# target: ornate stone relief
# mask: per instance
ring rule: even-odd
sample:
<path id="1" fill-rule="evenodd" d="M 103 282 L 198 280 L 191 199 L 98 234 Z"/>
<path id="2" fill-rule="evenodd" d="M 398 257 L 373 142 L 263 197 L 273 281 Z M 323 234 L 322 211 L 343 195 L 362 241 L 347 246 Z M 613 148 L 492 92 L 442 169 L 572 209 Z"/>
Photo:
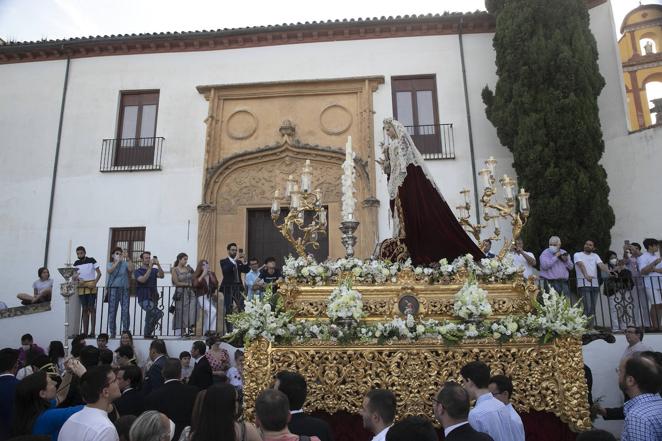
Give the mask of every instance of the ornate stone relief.
<path id="1" fill-rule="evenodd" d="M 323 109 L 320 114 L 320 127 L 323 132 L 329 135 L 340 135 L 348 131 L 351 126 L 352 126 L 353 120 L 351 112 L 344 106 L 337 104 L 332 104 Z"/>
<path id="2" fill-rule="evenodd" d="M 258 126 L 258 119 L 254 114 L 247 110 L 238 110 L 229 116 L 226 123 L 226 130 L 229 137 L 236 140 L 241 140 L 250 138 L 257 130 Z"/>

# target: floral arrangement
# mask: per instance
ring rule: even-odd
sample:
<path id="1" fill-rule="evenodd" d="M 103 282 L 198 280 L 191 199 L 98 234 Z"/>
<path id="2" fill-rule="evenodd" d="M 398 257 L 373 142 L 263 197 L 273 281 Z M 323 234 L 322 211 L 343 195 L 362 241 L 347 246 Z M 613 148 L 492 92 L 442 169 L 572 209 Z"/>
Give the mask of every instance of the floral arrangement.
<path id="1" fill-rule="evenodd" d="M 262 337 L 269 341 L 274 342 L 278 340 L 286 339 L 293 334 L 295 328 L 292 323 L 293 313 L 285 311 L 282 298 L 276 293 L 273 292 L 271 285 L 267 285 L 263 297 L 255 296 L 251 299 L 245 301 L 245 308 L 243 312 L 232 314 L 228 316 L 228 320 L 233 326 L 233 331 L 222 339 L 229 341 L 235 341 L 241 338 L 247 343 L 252 340 Z"/>
<path id="2" fill-rule="evenodd" d="M 426 283 L 449 283 L 453 277 L 461 271 L 465 271 L 474 274 L 478 280 L 486 282 L 505 282 L 514 280 L 519 270 L 513 263 L 512 257 L 508 256 L 502 259 L 483 259 L 477 263 L 470 254 L 456 259 L 450 264 L 445 258 L 430 266 L 414 266 L 409 259 L 403 263 L 372 259 L 363 261 L 356 258 L 344 258 L 318 263 L 310 256 L 295 258 L 291 256 L 286 258 L 283 273 L 286 279 L 300 284 L 311 285 L 322 285 L 338 283 L 349 275 L 354 281 L 366 284 L 380 284 L 397 281 L 399 273 L 405 270 L 412 271 L 416 280 Z"/>
<path id="3" fill-rule="evenodd" d="M 361 294 L 356 290 L 352 289 L 350 281 L 348 280 L 333 289 L 328 299 L 327 308 L 327 316 L 333 321 L 340 319 L 352 319 L 358 322 L 363 316 L 363 304 Z"/>
<path id="4" fill-rule="evenodd" d="M 453 309 L 454 315 L 465 320 L 476 321 L 488 317 L 492 314 L 492 308 L 487 296 L 487 291 L 479 287 L 473 276 L 455 295 Z"/>
<path id="5" fill-rule="evenodd" d="M 383 343 L 402 341 L 415 341 L 421 339 L 436 340 L 444 344 L 454 344 L 469 339 L 481 339 L 490 338 L 503 343 L 513 338 L 529 336 L 539 338 L 541 342 L 546 343 L 558 337 L 569 336 L 578 337 L 585 333 L 588 320 L 584 315 L 581 306 L 571 305 L 567 299 L 553 290 L 542 294 L 542 303 L 535 303 L 535 312 L 522 316 L 510 316 L 493 320 L 488 319 L 473 323 L 448 320 L 418 319 L 412 315 L 397 317 L 385 322 L 371 323 L 361 322 L 350 328 L 343 327 L 326 320 L 294 321 L 291 313 L 284 310 L 281 299 L 269 289 L 262 299 L 258 298 L 247 301 L 245 312 L 229 315 L 229 321 L 235 325 L 235 330 L 224 338 L 231 341 L 242 335 L 245 343 L 261 337 L 273 342 L 305 342 L 312 339 L 344 343 L 377 341 Z M 329 298 L 338 299 L 336 312 L 329 313 L 329 317 L 351 317 L 357 320 L 363 315 L 357 306 L 362 303 L 359 293 L 346 284 L 341 284 Z"/>
<path id="6" fill-rule="evenodd" d="M 583 308 L 580 303 L 581 299 L 573 306 L 568 299 L 563 295 L 559 294 L 551 287 L 549 292 L 542 292 L 542 303 L 534 300 L 534 306 L 537 314 L 527 314 L 525 326 L 535 330 L 533 335 L 538 337 L 546 343 L 559 336 L 565 335 L 580 336 L 585 333 L 587 329 L 588 319 L 583 313 Z"/>

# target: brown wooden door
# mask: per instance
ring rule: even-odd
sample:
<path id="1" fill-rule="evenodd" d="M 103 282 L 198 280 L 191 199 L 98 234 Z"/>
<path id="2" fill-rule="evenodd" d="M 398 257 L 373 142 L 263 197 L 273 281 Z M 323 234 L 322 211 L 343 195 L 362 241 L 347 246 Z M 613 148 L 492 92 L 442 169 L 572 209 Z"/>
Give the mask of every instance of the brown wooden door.
<path id="1" fill-rule="evenodd" d="M 115 149 L 115 165 L 119 166 L 132 165 L 151 165 L 154 159 L 155 145 L 155 134 L 158 108 L 159 92 L 144 92 L 142 93 L 122 93 L 117 139 Z"/>
<path id="2" fill-rule="evenodd" d="M 267 257 L 275 257 L 278 267 L 282 267 L 285 257 L 289 254 L 296 256 L 298 255 L 294 249 L 281 234 L 279 230 L 274 226 L 271 216 L 269 208 L 261 208 L 257 209 L 249 209 L 247 213 L 248 230 L 247 251 L 247 257 L 254 257 L 259 259 L 262 264 Z M 326 260 L 329 254 L 328 241 L 328 235 L 320 235 L 318 240 L 320 245 L 319 250 L 314 250 L 310 247 L 306 250 L 312 253 L 319 262 Z M 281 210 L 281 220 L 287 214 L 286 209 Z M 306 217 L 306 222 L 308 222 L 310 216 L 308 213 Z"/>
<path id="3" fill-rule="evenodd" d="M 441 139 L 439 128 L 437 103 L 436 82 L 435 76 L 405 77 L 392 77 L 393 109 L 394 117 L 404 125 L 421 154 L 441 152 Z"/>

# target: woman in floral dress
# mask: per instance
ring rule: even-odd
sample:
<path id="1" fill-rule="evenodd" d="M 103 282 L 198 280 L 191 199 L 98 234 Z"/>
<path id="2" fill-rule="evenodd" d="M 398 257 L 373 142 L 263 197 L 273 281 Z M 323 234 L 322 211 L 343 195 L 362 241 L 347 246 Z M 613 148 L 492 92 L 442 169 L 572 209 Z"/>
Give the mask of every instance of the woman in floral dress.
<path id="1" fill-rule="evenodd" d="M 205 357 L 207 358 L 212 370 L 214 383 L 224 383 L 228 381 L 227 372 L 230 367 L 230 360 L 228 352 L 224 349 L 220 347 L 220 340 L 216 337 L 211 337 L 207 340 L 207 344 L 210 349 L 206 352 Z"/>

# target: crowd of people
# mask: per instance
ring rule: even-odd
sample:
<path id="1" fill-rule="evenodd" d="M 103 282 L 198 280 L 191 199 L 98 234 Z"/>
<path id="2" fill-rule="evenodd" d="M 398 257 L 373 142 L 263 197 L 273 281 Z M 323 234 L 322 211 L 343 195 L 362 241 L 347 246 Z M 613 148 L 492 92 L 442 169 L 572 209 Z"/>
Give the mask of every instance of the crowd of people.
<path id="1" fill-rule="evenodd" d="M 158 258 L 147 251 L 140 252 L 140 265 L 135 266 L 127 251 L 119 247 L 112 248 L 106 270 L 106 279 L 102 297 L 103 302 L 108 304 L 104 331 L 114 338 L 117 334 L 117 315 L 120 310 L 120 332 L 131 330 L 130 306 L 131 286 L 134 279 L 136 303 L 142 310 L 142 333 L 145 338 L 153 338 L 164 315 L 161 305 L 166 302 L 166 309 L 173 317 L 168 321 L 172 328 L 172 335 L 188 337 L 205 335 L 209 333 L 223 333 L 231 331 L 231 324 L 224 318 L 234 311 L 243 311 L 245 296 L 249 299 L 263 294 L 266 288 L 282 278 L 282 272 L 277 266 L 275 257 L 267 257 L 262 265 L 258 257 L 246 260 L 242 249 L 238 249 L 236 243 L 229 243 L 227 247 L 228 256 L 220 261 L 222 276 L 220 283 L 208 260 L 201 259 L 194 268 L 188 264 L 188 255 L 182 252 L 178 254 L 170 270 L 173 292 L 164 300 L 164 291 L 158 289 L 158 279 L 165 279 L 165 272 Z M 78 282 L 77 288 L 78 300 L 80 307 L 80 325 L 73 320 L 73 326 L 88 337 L 95 337 L 97 309 L 97 301 L 100 296 L 98 285 L 102 275 L 99 263 L 93 257 L 87 256 L 85 247 L 79 246 L 76 250 L 78 259 L 72 264 L 77 270 L 73 278 Z M 47 268 L 43 267 L 38 270 L 39 279 L 33 283 L 34 294 L 20 293 L 16 295 L 24 305 L 51 301 L 53 281 Z"/>
<path id="2" fill-rule="evenodd" d="M 156 336 L 158 325 L 161 335 L 201 336 L 210 332 L 223 334 L 232 330 L 232 325 L 225 319 L 230 313 L 244 310 L 244 301 L 263 294 L 266 285 L 272 285 L 283 277 L 274 257 L 267 257 L 263 264 L 256 257 L 246 258 L 243 251 L 234 242 L 227 245 L 227 256 L 219 261 L 222 275 L 219 280 L 206 259 L 199 260 L 195 268 L 189 265 L 187 253 L 179 253 L 170 270 L 173 291 L 166 298 L 165 291 L 157 286 L 157 280 L 166 276 L 158 258 L 147 251 L 140 253 L 140 265 L 135 267 L 126 250 L 117 247 L 112 250 L 108 265 L 102 300 L 108 304 L 105 330 L 113 339 L 117 331 L 117 314 L 120 309 L 120 331 L 132 329 L 129 309 L 131 279 L 135 280 L 136 303 L 142 310 L 140 319 L 143 325 L 143 335 L 147 338 Z M 553 288 L 573 300 L 581 299 L 586 314 L 593 317 L 591 323 L 596 324 L 595 316 L 601 315 L 603 324 L 611 325 L 614 330 L 622 330 L 629 326 L 643 326 L 650 329 L 660 329 L 662 325 L 662 259 L 659 253 L 659 240 L 646 238 L 642 245 L 625 241 L 621 255 L 610 250 L 601 257 L 593 240 L 587 240 L 581 250 L 572 254 L 564 249 L 558 235 L 549 238 L 549 245 L 537 259 L 533 253 L 525 250 L 521 239 L 516 241 L 510 252 L 515 264 L 522 269 L 525 277 L 537 276 L 541 287 L 545 289 Z M 102 273 L 96 260 L 88 256 L 84 247 L 80 246 L 76 250 L 78 260 L 74 263 L 81 311 L 79 329 L 85 335 L 94 336 L 96 324 L 98 285 Z M 47 268 L 38 269 L 39 279 L 33 283 L 33 294 L 21 293 L 16 295 L 24 305 L 50 301 L 53 283 Z M 598 311 L 596 307 L 600 294 L 608 297 L 609 311 Z M 486 256 L 493 258 L 490 241 L 484 241 L 480 246 Z M 172 329 L 162 330 L 165 304 L 165 310 L 173 316 L 167 321 Z M 615 294 L 624 298 L 613 301 Z"/>
<path id="3" fill-rule="evenodd" d="M 51 342 L 47 353 L 26 333 L 19 349 L 7 348 L 0 350 L 0 440 L 107 441 L 241 441 L 334 441 L 333 428 L 325 420 L 311 416 L 304 411 L 307 395 L 307 381 L 299 372 L 282 371 L 275 374 L 272 387 L 260 392 L 254 404 L 253 424 L 243 418 L 243 352 L 236 350 L 233 363 L 216 338 L 193 342 L 190 350 L 171 358 L 164 340 L 151 340 L 147 363 L 139 368 L 130 334 L 123 338 L 114 352 L 109 349 L 107 336 L 98 336 L 96 346 L 88 345 L 84 335 L 71 341 L 71 357 L 65 358 L 59 342 Z M 525 428 L 511 401 L 517 394 L 509 377 L 503 374 L 493 375 L 487 363 L 477 360 L 463 366 L 458 375 L 462 382 L 445 381 L 434 397 L 422 396 L 443 431 L 443 440 L 524 441 Z M 619 366 L 619 386 L 627 398 L 623 409 L 602 409 L 613 414 L 620 413 L 625 420 L 622 441 L 662 440 L 662 353 L 649 351 L 641 342 L 642 336 L 636 328 L 628 337 L 628 347 Z M 397 396 L 392 390 L 376 388 L 365 393 L 360 411 L 363 427 L 373 435 L 372 441 L 437 440 L 441 437 L 429 419 L 419 416 L 405 417 L 396 422 L 398 410 Z M 577 439 L 583 441 L 616 439 L 607 432 L 594 430 L 580 434 Z"/>

